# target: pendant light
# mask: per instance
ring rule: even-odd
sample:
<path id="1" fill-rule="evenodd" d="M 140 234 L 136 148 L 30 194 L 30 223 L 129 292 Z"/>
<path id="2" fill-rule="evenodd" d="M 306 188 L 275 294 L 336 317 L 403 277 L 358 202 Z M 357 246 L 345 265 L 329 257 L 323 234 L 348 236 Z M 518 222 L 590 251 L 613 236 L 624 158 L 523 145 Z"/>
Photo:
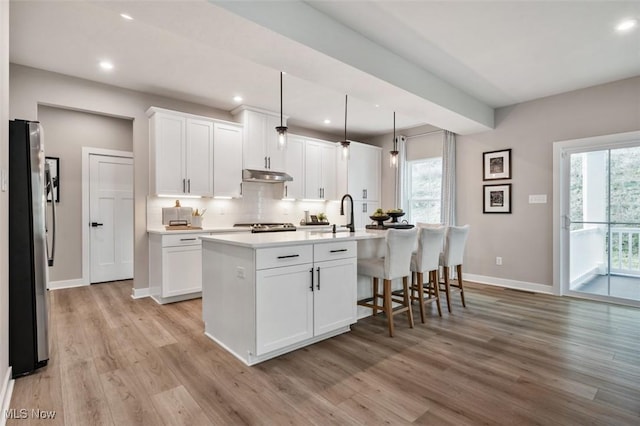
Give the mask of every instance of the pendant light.
<path id="1" fill-rule="evenodd" d="M 286 149 L 287 143 L 287 132 L 288 128 L 283 124 L 283 72 L 280 72 L 280 117 L 281 123 L 280 121 L 280 126 L 274 127 L 278 134 L 278 142 L 277 146 L 280 151 Z"/>
<path id="2" fill-rule="evenodd" d="M 342 148 L 342 155 L 343 159 L 348 159 L 349 157 L 349 149 L 350 143 L 348 139 L 347 138 L 347 113 L 348 95 L 345 95 L 345 110 L 344 131 L 344 140 L 340 142 L 340 144 Z"/>
<path id="3" fill-rule="evenodd" d="M 393 117 L 393 149 L 390 153 L 390 167 L 395 168 L 399 167 L 398 166 L 399 154 L 397 143 L 396 134 L 396 121 L 395 112 L 394 110 Z"/>

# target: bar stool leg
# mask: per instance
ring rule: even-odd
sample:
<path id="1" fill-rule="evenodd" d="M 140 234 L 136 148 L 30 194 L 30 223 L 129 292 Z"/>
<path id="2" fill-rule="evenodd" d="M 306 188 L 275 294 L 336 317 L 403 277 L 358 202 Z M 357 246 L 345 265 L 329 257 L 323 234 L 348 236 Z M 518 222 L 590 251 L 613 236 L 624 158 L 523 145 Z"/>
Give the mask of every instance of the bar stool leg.
<path id="1" fill-rule="evenodd" d="M 423 277 L 423 273 L 419 272 L 417 272 L 417 286 L 419 306 L 420 310 L 421 322 L 425 324 L 425 313 L 424 300 Z M 413 288 L 412 291 L 413 293 Z"/>
<path id="2" fill-rule="evenodd" d="M 442 317 L 442 311 L 440 303 L 439 277 L 439 273 L 438 269 L 434 270 L 429 273 L 432 274 L 433 281 L 431 281 L 431 286 L 433 286 L 434 297 L 437 299 L 436 303 L 439 316 Z"/>
<path id="3" fill-rule="evenodd" d="M 448 312 L 451 313 L 451 303 L 450 299 L 451 299 L 449 278 L 450 272 L 449 267 L 445 266 L 443 272 L 444 274 L 445 292 L 447 304 Z"/>
<path id="4" fill-rule="evenodd" d="M 393 315 L 393 311 L 391 297 L 392 296 L 391 289 L 391 280 L 383 279 L 384 286 L 384 290 L 383 294 L 384 300 L 384 311 L 387 317 L 388 321 L 388 325 L 390 337 L 393 337 L 394 331 Z"/>
<path id="5" fill-rule="evenodd" d="M 377 316 L 378 310 L 377 308 L 378 304 L 378 290 L 379 292 L 378 285 L 379 280 L 376 276 L 372 278 L 373 282 L 373 305 L 377 307 L 373 307 L 373 316 Z"/>
<path id="6" fill-rule="evenodd" d="M 463 307 L 466 307 L 464 292 L 463 282 L 462 277 L 462 265 L 457 265 L 457 268 L 458 282 L 461 293 L 461 298 Z"/>
<path id="7" fill-rule="evenodd" d="M 407 308 L 407 314 L 410 328 L 414 328 L 414 324 L 412 311 L 412 307 L 409 295 L 408 281 L 408 277 L 406 275 L 403 279 L 403 284 L 404 304 Z M 422 301 L 423 301 L 421 298 L 421 307 L 423 306 Z M 421 292 L 421 290 L 418 291 Z"/>

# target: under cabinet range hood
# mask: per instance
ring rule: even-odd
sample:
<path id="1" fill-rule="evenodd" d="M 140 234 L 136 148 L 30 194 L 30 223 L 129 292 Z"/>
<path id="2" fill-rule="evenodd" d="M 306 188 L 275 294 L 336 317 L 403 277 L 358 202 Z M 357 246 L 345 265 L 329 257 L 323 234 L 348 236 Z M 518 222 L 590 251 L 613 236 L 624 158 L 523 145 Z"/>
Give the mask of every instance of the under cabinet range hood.
<path id="1" fill-rule="evenodd" d="M 270 183 L 276 183 L 289 181 L 293 181 L 293 178 L 289 175 L 283 172 L 267 171 L 263 170 L 247 169 L 243 169 L 242 176 L 243 181 L 261 182 Z"/>

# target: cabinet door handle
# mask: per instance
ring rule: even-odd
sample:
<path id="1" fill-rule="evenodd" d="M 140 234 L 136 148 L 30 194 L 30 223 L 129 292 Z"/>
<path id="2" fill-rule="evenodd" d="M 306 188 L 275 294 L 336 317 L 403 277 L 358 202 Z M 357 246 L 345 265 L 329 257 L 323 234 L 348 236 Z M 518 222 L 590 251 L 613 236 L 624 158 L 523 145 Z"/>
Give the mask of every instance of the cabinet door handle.
<path id="1" fill-rule="evenodd" d="M 243 195 L 243 185 L 244 184 L 240 183 L 240 195 Z"/>
<path id="2" fill-rule="evenodd" d="M 310 288 L 313 293 L 314 289 L 314 272 L 313 268 L 310 269 L 311 279 L 311 283 Z"/>
<path id="3" fill-rule="evenodd" d="M 180 241 L 195 241 L 198 239 L 196 238 L 181 238 Z"/>
<path id="4" fill-rule="evenodd" d="M 363 189 L 362 191 L 363 199 L 364 199 L 368 198 L 366 196 L 366 189 Z"/>
<path id="5" fill-rule="evenodd" d="M 186 191 L 186 179 L 183 179 L 183 193 L 187 192 Z"/>
<path id="6" fill-rule="evenodd" d="M 317 290 L 320 290 L 320 267 L 317 267 Z"/>
<path id="7" fill-rule="evenodd" d="M 366 213 L 366 203 L 363 203 L 362 210 L 363 213 Z"/>
<path id="8" fill-rule="evenodd" d="M 289 197 L 288 196 L 288 187 L 289 186 L 285 185 L 285 198 Z"/>
<path id="9" fill-rule="evenodd" d="M 270 161 L 271 160 L 269 156 L 268 159 L 268 169 L 270 169 L 271 168 Z"/>
<path id="10" fill-rule="evenodd" d="M 286 255 L 276 257 L 279 259 L 293 258 L 301 256 L 298 254 L 293 254 L 291 255 Z"/>
<path id="11" fill-rule="evenodd" d="M 265 155 L 264 160 L 264 165 L 265 169 L 268 168 L 267 165 L 267 158 Z"/>
<path id="12" fill-rule="evenodd" d="M 190 179 L 187 180 L 188 186 L 188 191 L 186 192 L 190 193 L 191 192 L 190 189 Z"/>
<path id="13" fill-rule="evenodd" d="M 333 250 L 330 250 L 330 253 L 347 252 L 349 250 L 347 249 L 337 249 Z"/>

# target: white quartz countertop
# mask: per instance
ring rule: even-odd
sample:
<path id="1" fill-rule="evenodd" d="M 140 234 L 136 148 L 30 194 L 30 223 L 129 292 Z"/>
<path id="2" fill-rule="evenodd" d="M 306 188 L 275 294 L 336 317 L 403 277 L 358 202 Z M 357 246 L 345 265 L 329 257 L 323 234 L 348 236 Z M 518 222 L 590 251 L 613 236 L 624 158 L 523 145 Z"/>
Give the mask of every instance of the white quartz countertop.
<path id="1" fill-rule="evenodd" d="M 299 230 L 294 232 L 249 233 L 222 234 L 218 235 L 202 236 L 200 237 L 204 243 L 210 242 L 215 243 L 219 243 L 252 248 L 262 248 L 291 245 L 324 243 L 328 243 L 338 241 L 352 241 L 384 238 L 387 231 L 371 230 L 363 230 L 352 233 L 341 231 L 334 234 L 330 231 L 305 231 Z"/>
<path id="2" fill-rule="evenodd" d="M 160 228 L 151 228 L 146 231 L 150 234 L 194 234 L 192 233 L 201 234 L 205 234 L 209 233 L 213 234 L 224 233 L 238 233 L 240 232 L 249 233 L 249 228 L 233 227 L 228 227 L 208 228 L 198 229 L 174 230 L 167 230 L 163 227 Z"/>

